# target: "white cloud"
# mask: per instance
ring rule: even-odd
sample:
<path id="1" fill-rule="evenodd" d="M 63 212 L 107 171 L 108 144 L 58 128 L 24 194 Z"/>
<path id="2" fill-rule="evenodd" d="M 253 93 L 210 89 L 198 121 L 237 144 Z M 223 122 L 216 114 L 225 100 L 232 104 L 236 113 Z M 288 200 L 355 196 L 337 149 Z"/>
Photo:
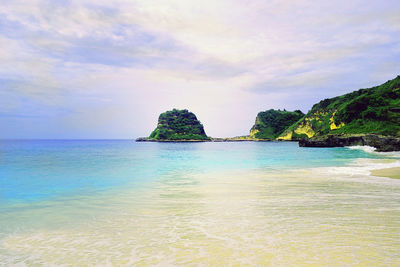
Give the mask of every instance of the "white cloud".
<path id="1" fill-rule="evenodd" d="M 380 3 L 373 1 L 312 1 L 308 0 L 288 1 L 252 1 L 248 2 L 231 0 L 211 1 L 152 0 L 140 1 L 117 0 L 53 1 L 43 0 L 17 1 L 4 1 L 0 4 L 0 78 L 13 80 L 12 92 L 8 94 L 14 101 L 24 98 L 30 99 L 38 105 L 75 111 L 69 114 L 68 121 L 84 113 L 87 120 L 100 113 L 105 119 L 126 113 L 151 112 L 153 118 L 166 109 L 177 107 L 193 109 L 210 127 L 208 131 L 213 135 L 246 134 L 248 129 L 242 124 L 259 109 L 285 107 L 292 104 L 291 95 L 317 94 L 323 96 L 333 96 L 330 89 L 346 83 L 357 84 L 374 74 L 387 80 L 400 71 L 398 65 L 390 63 L 400 59 L 398 47 L 400 3 L 396 2 Z M 225 117 L 226 109 L 242 122 L 229 121 L 223 130 L 218 129 Z M 311 107 L 312 100 L 300 105 Z M 0 90 L 11 90 L 3 86 Z M 121 126 L 121 133 L 127 129 Z M 263 92 L 262 96 L 253 92 Z M 86 127 L 83 122 L 79 127 Z"/>

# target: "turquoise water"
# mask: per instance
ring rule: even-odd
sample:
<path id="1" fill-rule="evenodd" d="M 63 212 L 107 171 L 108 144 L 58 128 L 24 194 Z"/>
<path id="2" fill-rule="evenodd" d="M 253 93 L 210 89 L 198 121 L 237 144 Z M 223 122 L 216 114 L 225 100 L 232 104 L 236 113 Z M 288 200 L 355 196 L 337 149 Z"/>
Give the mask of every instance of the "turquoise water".
<path id="1" fill-rule="evenodd" d="M 193 173 L 204 173 L 220 170 L 251 170 L 256 169 L 266 171 L 297 168 L 329 166 L 342 166 L 348 164 L 350 160 L 358 158 L 379 158 L 379 156 L 359 150 L 352 150 L 345 148 L 299 148 L 297 143 L 287 142 L 272 142 L 204 143 L 136 143 L 130 140 L 47 140 L 43 141 L 0 141 L 0 194 L 2 206 L 9 201 L 27 201 L 44 200 L 66 195 L 83 194 L 90 194 L 113 188 L 143 186 L 150 181 L 156 180 L 166 176 L 184 176 Z"/>
<path id="2" fill-rule="evenodd" d="M 400 180 L 369 176 L 369 169 L 400 166 L 399 153 L 372 153 L 362 149 L 338 148 L 301 148 L 294 142 L 178 143 L 138 143 L 128 140 L 65 140 L 27 141 L 0 141 L 0 265 L 113 265 L 117 266 L 190 265 L 249 265 L 308 266 L 314 264 L 320 266 L 394 266 L 400 264 Z"/>

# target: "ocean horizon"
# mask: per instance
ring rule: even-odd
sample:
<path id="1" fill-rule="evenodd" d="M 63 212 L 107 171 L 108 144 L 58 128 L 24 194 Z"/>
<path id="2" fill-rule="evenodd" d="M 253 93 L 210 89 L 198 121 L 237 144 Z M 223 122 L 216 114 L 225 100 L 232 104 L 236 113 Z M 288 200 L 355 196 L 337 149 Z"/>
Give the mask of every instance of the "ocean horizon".
<path id="1" fill-rule="evenodd" d="M 378 153 L 367 147 L 321 148 L 302 148 L 295 142 L 167 143 L 138 143 L 131 140 L 0 140 L 0 265 L 163 265 L 294 265 L 298 266 L 321 265 L 328 266 L 347 265 L 394 266 L 400 264 L 399 242 L 400 216 L 400 180 L 370 176 L 370 170 L 400 166 L 400 152 Z"/>

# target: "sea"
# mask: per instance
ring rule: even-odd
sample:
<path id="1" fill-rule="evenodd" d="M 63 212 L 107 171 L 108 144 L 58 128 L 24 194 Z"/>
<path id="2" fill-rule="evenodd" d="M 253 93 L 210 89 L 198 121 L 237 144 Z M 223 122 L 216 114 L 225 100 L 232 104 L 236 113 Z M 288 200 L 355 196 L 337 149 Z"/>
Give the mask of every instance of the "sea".
<path id="1" fill-rule="evenodd" d="M 369 175 L 372 169 L 400 167 L 400 152 L 379 153 L 368 147 L 320 148 L 300 148 L 296 142 L 236 142 L 170 143 L 136 142 L 132 140 L 1 140 L 0 145 L 0 266 L 400 266 L 400 180 Z"/>

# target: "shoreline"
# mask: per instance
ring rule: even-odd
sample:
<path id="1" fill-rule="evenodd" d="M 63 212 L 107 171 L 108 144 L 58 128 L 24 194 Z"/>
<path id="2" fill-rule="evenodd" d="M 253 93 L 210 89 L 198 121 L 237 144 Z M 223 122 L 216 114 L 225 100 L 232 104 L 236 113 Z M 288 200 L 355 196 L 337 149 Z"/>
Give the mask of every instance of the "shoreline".
<path id="1" fill-rule="evenodd" d="M 164 142 L 175 143 L 179 143 L 186 142 L 184 143 L 191 142 L 271 142 L 276 140 L 264 139 L 258 139 L 242 137 L 222 138 L 212 138 L 212 137 L 208 140 L 203 140 L 191 139 L 185 140 L 187 139 L 174 140 L 166 139 L 160 140 L 154 139 L 150 139 L 146 137 L 140 137 L 134 140 L 137 142 Z"/>
<path id="2" fill-rule="evenodd" d="M 309 139 L 304 139 L 299 141 L 299 147 L 334 147 L 357 146 L 370 146 L 375 148 L 377 152 L 391 152 L 400 151 L 400 138 L 395 136 L 386 136 L 374 134 L 328 134 L 328 135 L 313 137 Z"/>
<path id="3" fill-rule="evenodd" d="M 205 142 L 276 142 L 298 142 L 299 147 L 314 147 L 318 148 L 337 147 L 366 146 L 372 147 L 378 152 L 400 152 L 400 138 L 392 136 L 385 136 L 370 134 L 355 134 L 351 135 L 330 135 L 317 137 L 308 139 L 292 140 L 282 140 L 260 139 L 252 138 L 249 136 L 242 136 L 222 138 L 218 138 L 208 137 L 210 138 L 201 140 L 197 139 L 177 139 L 179 140 L 164 139 L 160 140 L 156 139 L 151 139 L 147 137 L 140 137 L 134 140 L 137 142 L 166 142 L 170 143 Z"/>
<path id="4" fill-rule="evenodd" d="M 389 168 L 377 169 L 371 170 L 371 171 L 370 175 L 372 176 L 389 178 L 394 179 L 400 179 L 400 167 L 393 167 Z"/>
<path id="5" fill-rule="evenodd" d="M 95 264 L 106 264 L 123 265 L 128 262 L 133 265 L 170 263 L 174 265 L 196 264 L 229 265 L 231 258 L 225 255 L 234 255 L 235 263 L 258 262 L 264 264 L 295 265 L 306 258 L 313 259 L 303 264 L 325 265 L 331 263 L 340 265 L 342 254 L 349 258 L 349 263 L 375 265 L 365 254 L 374 253 L 398 260 L 397 243 L 390 243 L 393 239 L 387 238 L 381 246 L 368 246 L 376 234 L 369 229 L 380 226 L 385 236 L 394 236 L 398 231 L 396 220 L 398 188 L 394 200 L 390 186 L 383 187 L 376 183 L 367 184 L 338 179 L 342 175 L 333 175 L 326 171 L 323 175 L 312 175 L 306 170 L 290 169 L 267 172 L 263 169 L 229 169 L 201 172 L 184 176 L 184 181 L 180 179 L 166 182 L 152 181 L 142 188 L 123 187 L 82 198 L 71 197 L 65 201 L 46 202 L 36 207 L 34 215 L 30 209 L 12 209 L 10 218 L 29 217 L 28 222 L 20 222 L 30 231 L 16 231 L 19 221 L 1 239 L 4 251 L 10 251 L 15 257 L 8 261 L 7 254 L 0 255 L 0 262 L 7 266 L 13 263 L 55 265 L 60 261 L 73 265 L 78 262 L 88 265 Z M 304 244 L 301 253 L 288 258 L 287 254 L 298 249 L 299 244 Z M 45 217 L 44 223 L 35 228 L 37 218 Z M 315 256 L 332 250 L 336 252 L 320 258 Z M 279 246 L 279 250 L 270 247 L 271 240 Z M 58 227 L 46 225 L 46 221 L 58 223 Z M 76 253 L 77 242 L 80 250 L 92 253 Z M 316 226 L 310 232 L 310 224 L 317 220 Z M 65 223 L 62 216 L 70 216 L 71 220 Z M 5 217 L 4 223 L 10 224 L 10 219 Z M 27 256 L 42 255 L 39 259 Z M 359 252 L 359 246 L 368 249 Z M 170 251 L 171 239 L 175 242 Z M 61 217 L 56 217 L 61 207 Z M 380 236 L 375 241 L 381 245 Z M 204 251 L 204 255 L 199 255 L 198 251 Z M 387 208 L 381 211 L 382 204 Z M 312 239 L 318 242 L 306 242 Z M 337 246 L 336 239 L 342 245 Z"/>
<path id="6" fill-rule="evenodd" d="M 188 142 L 210 142 L 210 140 L 178 140 L 170 140 L 166 139 L 164 140 L 160 140 L 144 138 L 138 138 L 134 141 L 139 142 L 169 142 L 173 143 Z"/>

